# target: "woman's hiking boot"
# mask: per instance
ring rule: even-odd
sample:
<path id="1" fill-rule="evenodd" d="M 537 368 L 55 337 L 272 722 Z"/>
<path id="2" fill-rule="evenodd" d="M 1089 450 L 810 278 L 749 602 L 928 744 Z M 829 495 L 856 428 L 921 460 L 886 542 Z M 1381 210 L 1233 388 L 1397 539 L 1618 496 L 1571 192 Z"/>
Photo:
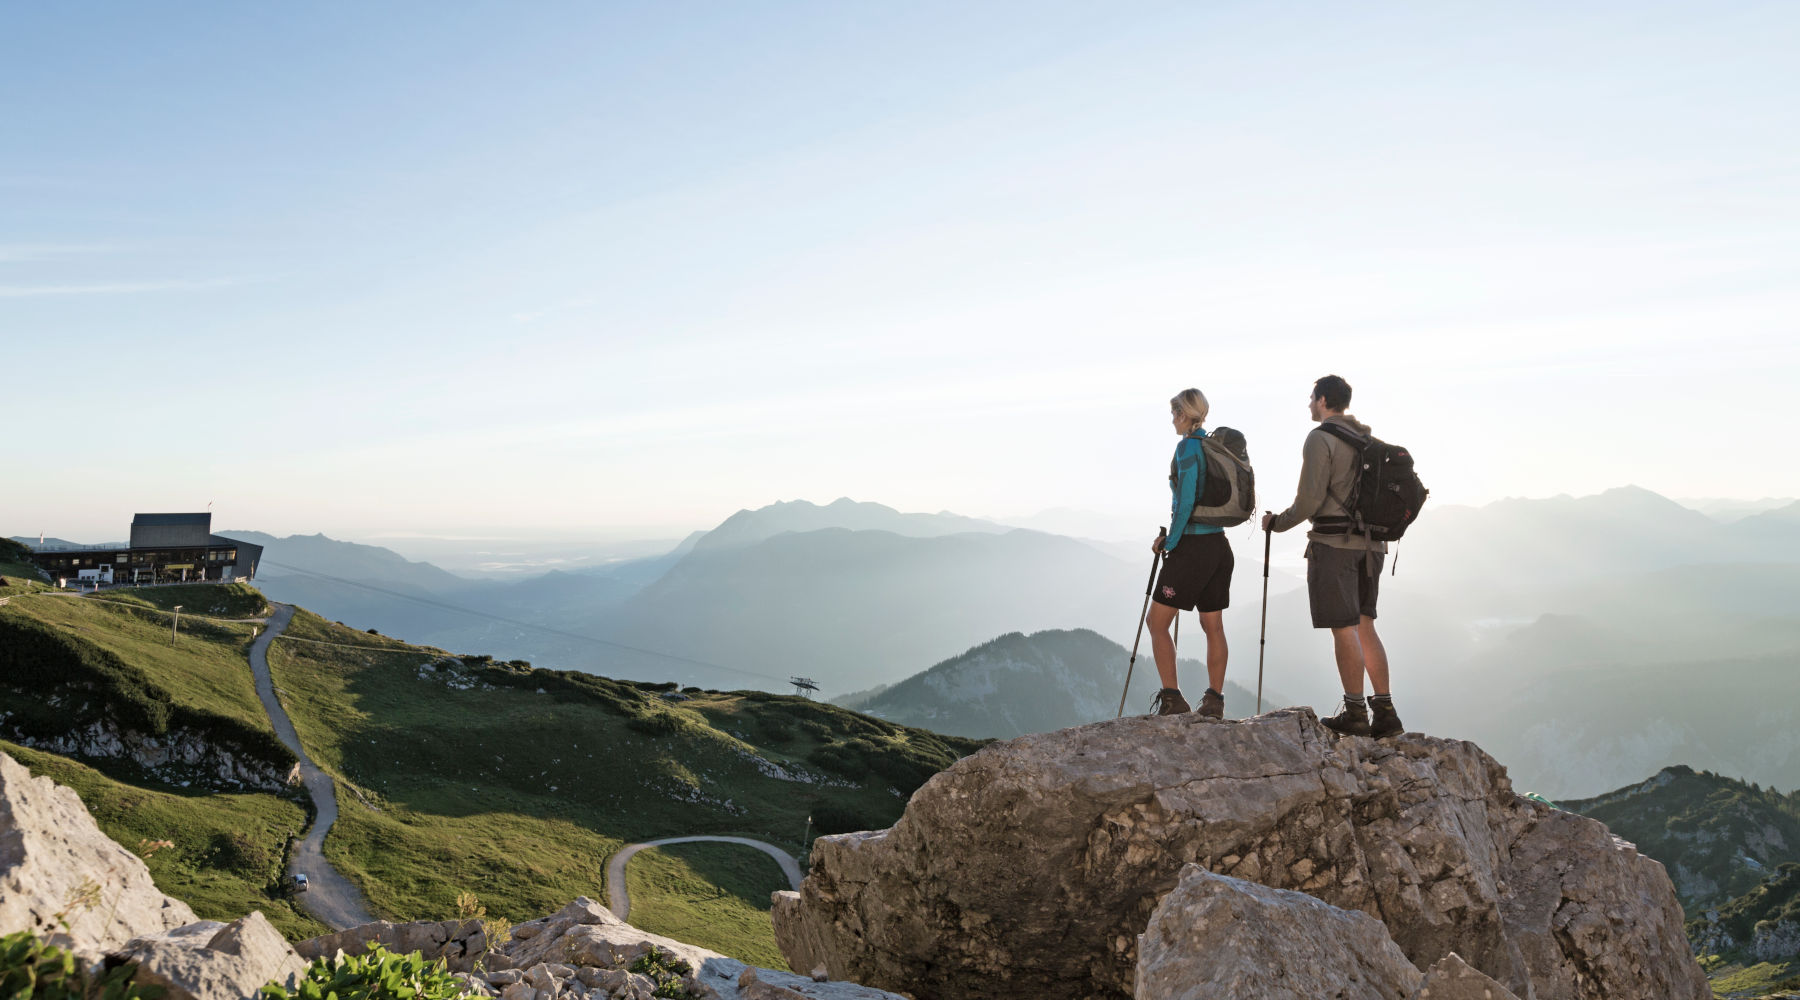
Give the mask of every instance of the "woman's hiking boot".
<path id="1" fill-rule="evenodd" d="M 1403 733 L 1405 729 L 1394 708 L 1391 698 L 1377 695 L 1370 698 L 1368 703 L 1371 715 L 1369 727 L 1371 736 L 1378 739 L 1388 738 Z"/>
<path id="2" fill-rule="evenodd" d="M 1179 690 L 1174 688 L 1161 688 L 1153 699 L 1152 712 L 1158 716 L 1167 716 L 1185 713 L 1191 710 L 1189 705 Z"/>
<path id="3" fill-rule="evenodd" d="M 1348 736 L 1371 736 L 1370 720 L 1366 703 L 1360 699 L 1354 702 L 1346 699 L 1339 714 L 1321 719 L 1321 724 L 1336 734 Z"/>
<path id="4" fill-rule="evenodd" d="M 1223 719 L 1224 699 L 1223 694 L 1209 687 L 1203 694 L 1202 700 L 1197 712 L 1203 717 L 1218 719 Z"/>

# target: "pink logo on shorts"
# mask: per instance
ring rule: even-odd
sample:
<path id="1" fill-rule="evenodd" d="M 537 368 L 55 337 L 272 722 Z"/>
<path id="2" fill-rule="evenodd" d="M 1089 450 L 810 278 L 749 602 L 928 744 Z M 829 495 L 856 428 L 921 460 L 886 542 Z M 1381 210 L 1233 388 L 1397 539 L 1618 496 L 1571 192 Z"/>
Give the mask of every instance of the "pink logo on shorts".
<path id="1" fill-rule="evenodd" d="M 1163 597 L 1172 598 L 1176 597 L 1176 592 L 1173 587 L 1165 585 L 1161 588 Z"/>

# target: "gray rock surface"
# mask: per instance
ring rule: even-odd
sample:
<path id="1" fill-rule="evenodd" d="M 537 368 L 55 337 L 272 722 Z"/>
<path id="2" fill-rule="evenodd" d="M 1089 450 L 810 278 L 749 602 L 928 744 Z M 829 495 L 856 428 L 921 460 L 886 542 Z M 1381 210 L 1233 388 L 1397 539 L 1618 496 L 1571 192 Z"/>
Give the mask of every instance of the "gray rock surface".
<path id="1" fill-rule="evenodd" d="M 477 958 L 487 950 L 487 940 L 480 919 L 394 923 L 379 921 L 299 942 L 294 949 L 307 960 L 335 955 L 340 950 L 349 955 L 359 955 L 366 951 L 372 941 L 400 955 L 418 951 L 427 959 L 443 959 L 451 972 L 470 972 Z"/>
<path id="2" fill-rule="evenodd" d="M 1175 888 L 1162 898 L 1138 942 L 1135 1000 L 1185 1000 L 1202 997 L 1229 997 L 1235 1000 L 1411 1000 L 1423 977 L 1392 941 L 1381 921 L 1360 912 L 1339 909 L 1306 894 L 1213 874 L 1196 864 L 1185 867 Z"/>
<path id="3" fill-rule="evenodd" d="M 1596 822 L 1518 797 L 1500 766 L 1471 743 L 1412 734 L 1385 741 L 1337 738 L 1321 727 L 1310 709 L 1290 709 L 1242 721 L 1214 721 L 1191 715 L 1111 721 L 997 743 L 957 763 L 917 791 L 891 830 L 820 838 L 800 892 L 778 894 L 774 914 L 778 942 L 791 966 L 938 1000 L 1026 996 L 1128 998 L 1137 967 L 1137 937 L 1185 865 L 1311 895 L 1335 906 L 1376 916 L 1414 966 L 1427 967 L 1453 950 L 1526 1000 L 1591 1000 L 1602 997 L 1703 1000 L 1711 994 L 1682 934 L 1682 914 L 1664 870 Z"/>
<path id="4" fill-rule="evenodd" d="M 1428 970 L 1418 992 L 1410 1000 L 1520 1000 L 1517 996 L 1490 977 L 1471 967 L 1453 952 L 1441 959 Z"/>
<path id="5" fill-rule="evenodd" d="M 0 934 L 24 930 L 55 941 L 93 960 L 140 935 L 160 933 L 198 920 L 188 905 L 157 890 L 142 859 L 103 835 L 75 792 L 44 777 L 32 778 L 25 766 L 0 752 Z"/>
<path id="6" fill-rule="evenodd" d="M 515 1000 L 535 1000 L 546 991 L 557 997 L 574 996 L 581 986 L 609 993 L 614 1000 L 649 994 L 654 987 L 646 977 L 630 972 L 629 966 L 654 949 L 680 960 L 691 970 L 685 981 L 700 1000 L 790 1000 L 794 996 L 817 1000 L 905 1000 L 895 994 L 846 982 L 815 982 L 812 978 L 751 966 L 715 952 L 645 932 L 615 917 L 608 908 L 582 896 L 554 915 L 514 926 L 511 940 L 494 950 L 510 968 L 488 974 L 487 981 L 505 999 L 511 991 L 523 990 Z M 559 966 L 571 970 L 571 977 L 557 977 Z"/>
<path id="7" fill-rule="evenodd" d="M 162 933 L 133 939 L 110 958 L 139 963 L 133 980 L 141 984 L 158 985 L 166 989 L 165 1000 L 247 1000 L 271 980 L 292 987 L 304 972 L 306 963 L 258 911 L 227 925 L 207 920 Z"/>

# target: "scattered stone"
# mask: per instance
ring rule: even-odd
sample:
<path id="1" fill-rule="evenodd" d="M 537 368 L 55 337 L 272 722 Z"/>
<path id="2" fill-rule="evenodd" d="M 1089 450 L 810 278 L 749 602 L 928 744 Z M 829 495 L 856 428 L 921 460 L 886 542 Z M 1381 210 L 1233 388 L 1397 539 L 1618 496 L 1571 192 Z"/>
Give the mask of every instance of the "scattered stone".
<path id="1" fill-rule="evenodd" d="M 136 938 L 108 957 L 109 963 L 137 962 L 134 982 L 164 987 L 166 1000 L 237 1000 L 256 996 L 261 986 L 274 980 L 292 989 L 305 971 L 306 963 L 260 912 L 255 912 L 228 925 L 213 921 L 197 922 L 178 929 Z"/>
<path id="2" fill-rule="evenodd" d="M 752 967 L 744 970 L 737 982 L 739 1000 L 881 1000 L 893 997 L 891 993 L 850 983 L 836 983 L 805 976 Z"/>
<path id="3" fill-rule="evenodd" d="M 142 859 L 103 835 L 75 792 L 44 777 L 33 778 L 24 766 L 0 752 L 0 934 L 26 930 L 93 960 L 139 936 L 159 934 L 197 921 L 188 905 L 158 891 Z"/>
<path id="4" fill-rule="evenodd" d="M 1427 967 L 1452 951 L 1523 998 L 1550 999 L 1614 997 L 1704 1000 L 1711 994 L 1682 933 L 1682 914 L 1665 871 L 1595 822 L 1515 795 L 1503 768 L 1471 743 L 1411 734 L 1384 741 L 1335 737 L 1305 708 L 1213 725 L 1190 715 L 1115 720 L 996 743 L 950 767 L 915 793 L 902 818 L 890 830 L 823 837 L 814 843 L 812 871 L 799 890 L 775 895 L 776 939 L 792 968 L 826 967 L 832 976 L 944 1000 L 998 1000 L 1023 995 L 1128 998 L 1138 966 L 1136 939 L 1187 863 L 1276 888 L 1302 891 L 1336 907 L 1377 916 L 1414 967 Z"/>
<path id="5" fill-rule="evenodd" d="M 1453 952 L 1441 959 L 1427 971 L 1418 991 L 1410 1000 L 1520 1000 L 1520 998 L 1490 977 L 1471 967 Z"/>
<path id="6" fill-rule="evenodd" d="M 768 989 L 784 989 L 811 1000 L 905 1000 L 895 994 L 846 982 L 818 983 L 809 977 L 747 966 L 744 962 L 698 947 L 642 931 L 614 916 L 607 908 L 586 897 L 579 897 L 557 913 L 513 927 L 510 940 L 490 953 L 489 960 L 502 957 L 517 967 L 550 969 L 557 964 L 574 967 L 573 979 L 591 990 L 609 991 L 611 1000 L 649 999 L 658 985 L 648 977 L 628 971 L 631 965 L 655 949 L 689 968 L 681 983 L 700 1000 L 745 1000 L 761 996 L 785 997 Z M 745 993 L 739 982 L 750 982 L 761 993 Z"/>
<path id="7" fill-rule="evenodd" d="M 421 953 L 426 959 L 443 959 L 451 972 L 470 972 L 489 946 L 480 919 L 398 923 L 378 921 L 300 942 L 294 948 L 307 960 L 333 956 L 340 951 L 347 955 L 360 955 L 367 951 L 371 943 L 379 944 L 395 954 Z"/>
<path id="8" fill-rule="evenodd" d="M 1213 874 L 1196 864 L 1184 868 L 1177 886 L 1159 903 L 1138 943 L 1135 1000 L 1176 1000 L 1194 997 L 1230 997 L 1236 1000 L 1306 1000 L 1328 997 L 1338 1000 L 1410 1000 L 1422 977 L 1392 941 L 1381 921 L 1360 912 L 1343 910 L 1305 894 Z"/>

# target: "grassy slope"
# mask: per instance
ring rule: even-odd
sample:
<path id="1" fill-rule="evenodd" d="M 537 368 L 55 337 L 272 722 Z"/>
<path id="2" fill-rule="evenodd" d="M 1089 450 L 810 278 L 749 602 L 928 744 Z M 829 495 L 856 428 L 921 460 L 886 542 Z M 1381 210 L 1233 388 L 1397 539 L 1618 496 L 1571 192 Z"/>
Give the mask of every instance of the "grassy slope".
<path id="1" fill-rule="evenodd" d="M 257 589 L 246 584 L 198 584 L 152 587 L 108 589 L 95 596 L 90 600 L 113 602 L 168 611 L 181 604 L 183 616 L 207 616 L 229 619 L 259 618 L 268 615 L 269 603 Z"/>
<path id="2" fill-rule="evenodd" d="M 311 756 L 357 794 L 340 795 L 341 823 L 328 840 L 327 853 L 385 915 L 404 919 L 445 917 L 459 891 L 474 891 L 494 915 L 517 921 L 541 915 L 579 894 L 603 899 L 604 860 L 625 843 L 679 834 L 718 833 L 757 837 L 803 855 L 808 815 L 823 804 L 876 828 L 898 818 L 906 795 L 926 776 L 978 745 L 879 722 L 829 705 L 757 693 L 690 692 L 690 700 L 671 704 L 648 686 L 499 665 L 472 665 L 462 673 L 420 670 L 441 653 L 329 623 L 302 610 L 269 656 L 278 689 Z M 732 953 L 742 949 L 740 933 L 698 934 L 691 942 Z M 816 780 L 801 783 L 766 776 L 770 763 L 810 773 Z"/>
<path id="3" fill-rule="evenodd" d="M 788 968 L 770 933 L 771 892 L 789 887 L 775 860 L 757 850 L 739 845 L 715 843 L 688 843 L 647 849 L 634 855 L 627 868 L 627 882 L 631 900 L 630 922 L 647 931 L 691 943 L 704 938 L 715 943 L 706 946 L 760 966 L 782 970 Z"/>
<path id="4" fill-rule="evenodd" d="M 6 581 L 0 587 L 0 598 L 10 597 L 49 589 L 50 585 L 42 581 L 35 567 L 25 563 L 0 558 L 0 579 Z"/>
<path id="5" fill-rule="evenodd" d="M 126 591 L 118 604 L 111 592 L 102 600 L 48 594 L 14 599 L 0 610 L 0 615 L 21 615 L 51 625 L 109 651 L 149 674 L 171 703 L 236 720 L 273 735 L 273 730 L 256 696 L 247 657 L 252 625 L 185 619 L 172 645 L 169 616 L 131 604 Z"/>
<path id="6" fill-rule="evenodd" d="M 38 775 L 45 775 L 77 792 L 105 835 L 135 851 L 144 840 L 171 840 L 175 846 L 152 853 L 147 863 L 159 889 L 190 904 L 201 918 L 231 921 L 257 908 L 286 936 L 297 939 L 327 932 L 323 925 L 299 912 L 278 891 L 287 838 L 300 832 L 307 820 L 304 811 L 294 802 L 269 794 L 197 794 L 182 790 L 159 790 L 126 784 L 84 764 L 0 740 L 0 749 Z"/>

